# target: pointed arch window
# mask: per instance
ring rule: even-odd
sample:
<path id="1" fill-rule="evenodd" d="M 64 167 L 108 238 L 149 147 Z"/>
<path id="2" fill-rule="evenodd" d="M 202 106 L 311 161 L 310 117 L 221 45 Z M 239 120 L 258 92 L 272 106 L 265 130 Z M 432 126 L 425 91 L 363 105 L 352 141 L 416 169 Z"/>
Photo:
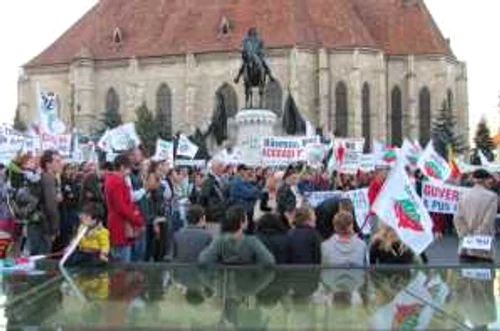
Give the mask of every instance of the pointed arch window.
<path id="1" fill-rule="evenodd" d="M 169 87 L 166 83 L 162 83 L 159 87 L 156 94 L 156 117 L 157 123 L 160 128 L 160 134 L 162 138 L 166 139 L 172 136 L 172 95 L 171 91 Z"/>
<path id="2" fill-rule="evenodd" d="M 401 90 L 399 86 L 395 86 L 391 93 L 391 135 L 392 139 L 391 140 L 393 145 L 401 146 L 403 138 L 402 122 L 403 118 L 402 105 L 402 94 Z"/>
<path id="3" fill-rule="evenodd" d="M 106 96 L 105 105 L 106 111 L 108 111 L 112 110 L 118 113 L 119 111 L 120 105 L 119 96 L 115 89 L 112 87 L 108 89 Z"/>
<path id="4" fill-rule="evenodd" d="M 348 137 L 349 132 L 348 131 L 349 122 L 348 113 L 348 103 L 347 96 L 348 98 L 347 92 L 348 93 L 346 84 L 343 82 L 339 82 L 336 87 L 335 92 L 335 135 L 341 137 Z"/>
<path id="5" fill-rule="evenodd" d="M 427 144 L 430 139 L 431 125 L 431 96 L 430 91 L 428 87 L 423 87 L 419 93 L 419 140 L 421 145 L 424 146 Z"/>

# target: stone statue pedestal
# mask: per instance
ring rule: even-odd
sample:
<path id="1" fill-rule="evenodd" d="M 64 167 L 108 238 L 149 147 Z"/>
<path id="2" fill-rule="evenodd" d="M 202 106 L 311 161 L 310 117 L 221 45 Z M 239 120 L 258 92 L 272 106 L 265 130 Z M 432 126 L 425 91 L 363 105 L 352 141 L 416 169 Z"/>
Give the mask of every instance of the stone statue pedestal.
<path id="1" fill-rule="evenodd" d="M 277 117 L 275 113 L 269 110 L 261 109 L 243 109 L 236 114 L 237 131 L 237 144 L 242 146 L 249 142 L 253 138 L 258 137 L 258 138 L 270 136 L 275 136 L 275 125 L 277 121 Z"/>

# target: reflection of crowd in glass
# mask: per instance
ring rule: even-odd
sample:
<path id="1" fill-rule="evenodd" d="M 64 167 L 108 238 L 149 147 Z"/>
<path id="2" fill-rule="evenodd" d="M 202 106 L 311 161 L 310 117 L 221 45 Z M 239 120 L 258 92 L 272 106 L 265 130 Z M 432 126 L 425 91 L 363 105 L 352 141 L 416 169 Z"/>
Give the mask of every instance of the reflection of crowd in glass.
<path id="1" fill-rule="evenodd" d="M 230 327 L 241 330 L 256 330 L 297 328 L 306 329 L 403 329 L 411 325 L 416 329 L 463 329 L 488 325 L 495 322 L 497 317 L 494 290 L 494 272 L 487 278 L 474 278 L 460 270 L 391 270 L 299 269 L 248 268 L 218 269 L 186 267 L 144 269 L 132 267 L 128 269 L 92 269 L 80 271 L 62 282 L 56 282 L 44 290 L 32 293 L 29 300 L 23 300 L 9 306 L 5 314 L 11 327 L 32 325 L 95 328 L 118 328 L 143 327 L 168 329 Z M 50 277 L 42 276 L 32 285 L 33 277 L 7 276 L 2 283 L 9 301 Z M 420 289 L 430 294 L 415 293 L 414 282 L 422 278 Z M 430 311 L 430 320 L 420 319 L 419 313 L 424 313 Z"/>
<path id="2" fill-rule="evenodd" d="M 389 170 L 384 168 L 367 173 L 359 172 L 355 175 L 331 174 L 321 168 L 315 169 L 302 165 L 290 166 L 283 170 L 262 167 L 250 168 L 244 165 L 232 166 L 213 159 L 206 170 L 187 167 L 172 167 L 168 162 L 147 160 L 137 148 L 117 156 L 112 164 L 97 165 L 90 162 L 81 165 L 63 164 L 62 156 L 48 150 L 39 158 L 24 154 L 3 168 L 0 192 L 3 198 L 0 208 L 2 230 L 14 239 L 13 250 L 27 252 L 32 255 L 58 253 L 68 246 L 82 225 L 89 229 L 69 261 L 72 265 L 103 264 L 112 261 L 129 262 L 171 261 L 190 263 L 239 265 L 244 264 L 319 264 L 340 266 L 377 264 L 426 263 L 426 255 L 417 256 L 399 239 L 394 230 L 385 225 L 372 214 L 363 225 L 374 225 L 368 240 L 356 220 L 352 201 L 341 198 L 327 199 L 314 209 L 308 207 L 306 197 L 308 192 L 334 190 L 347 191 L 359 188 L 368 188 L 368 198 L 372 204 L 383 186 Z M 478 211 L 461 209 L 455 221 L 458 235 L 462 237 L 471 231 L 495 228 L 489 220 L 492 209 L 496 212 L 496 195 L 495 199 L 495 206 L 484 206 Z M 498 185 L 494 178 L 484 171 L 477 171 L 474 176 L 464 175 L 459 185 L 468 185 L 473 182 L 483 188 L 495 189 Z M 433 215 L 437 237 L 445 231 L 442 215 Z M 419 194 L 424 179 L 418 171 L 412 176 Z M 482 201 L 485 196 L 483 191 L 474 191 L 473 196 Z M 478 256 L 473 252 L 465 253 L 488 260 L 494 255 Z M 462 220 L 466 211 L 468 220 Z M 468 222 L 474 222 L 472 230 Z"/>

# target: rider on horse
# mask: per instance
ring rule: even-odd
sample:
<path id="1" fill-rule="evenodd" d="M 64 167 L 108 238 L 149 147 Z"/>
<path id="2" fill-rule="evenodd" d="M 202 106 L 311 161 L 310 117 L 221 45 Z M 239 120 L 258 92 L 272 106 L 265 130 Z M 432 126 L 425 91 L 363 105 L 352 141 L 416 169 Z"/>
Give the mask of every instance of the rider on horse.
<path id="1" fill-rule="evenodd" d="M 274 79 L 268 66 L 265 59 L 264 48 L 264 44 L 262 40 L 258 35 L 256 28 L 249 28 L 247 35 L 243 40 L 242 45 L 242 55 L 243 63 L 235 80 L 235 83 L 238 83 L 241 76 L 244 72 L 246 66 L 252 58 L 256 61 L 254 62 L 258 64 L 264 69 L 265 74 L 267 74 L 272 82 Z"/>

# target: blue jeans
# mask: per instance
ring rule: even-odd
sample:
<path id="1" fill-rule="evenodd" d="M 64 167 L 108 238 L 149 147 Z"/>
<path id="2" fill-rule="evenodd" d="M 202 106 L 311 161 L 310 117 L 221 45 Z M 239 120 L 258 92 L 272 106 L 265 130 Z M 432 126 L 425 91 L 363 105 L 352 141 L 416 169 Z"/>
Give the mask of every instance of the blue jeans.
<path id="1" fill-rule="evenodd" d="M 51 244 L 49 238 L 45 235 L 41 225 L 37 223 L 33 223 L 28 225 L 27 232 L 28 240 L 28 244 L 30 255 L 43 255 L 51 253 Z"/>
<path id="2" fill-rule="evenodd" d="M 119 245 L 115 246 L 111 246 L 111 255 L 114 260 L 120 262 L 124 262 L 126 263 L 131 262 L 132 251 L 132 247 L 127 245 Z"/>
<path id="3" fill-rule="evenodd" d="M 135 241 L 131 247 L 131 262 L 142 262 L 145 260 L 146 252 L 146 231 L 145 231 L 141 233 L 141 235 L 136 238 Z"/>

